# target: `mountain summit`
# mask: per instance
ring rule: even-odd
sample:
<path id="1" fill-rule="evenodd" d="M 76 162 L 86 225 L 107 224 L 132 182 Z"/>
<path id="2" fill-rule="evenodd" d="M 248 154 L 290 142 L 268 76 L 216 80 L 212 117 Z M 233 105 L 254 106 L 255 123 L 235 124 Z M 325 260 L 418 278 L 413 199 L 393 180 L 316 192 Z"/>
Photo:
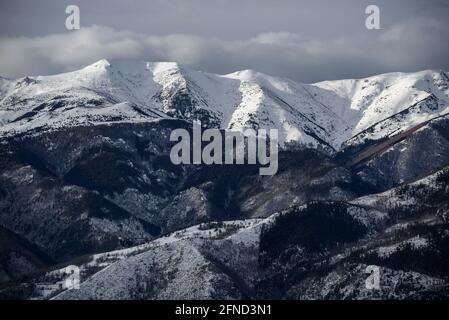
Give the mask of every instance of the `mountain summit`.
<path id="1" fill-rule="evenodd" d="M 413 73 L 391 73 L 360 79 L 329 81 L 312 84 L 303 84 L 250 70 L 240 71 L 225 75 L 220 75 L 196 71 L 173 62 L 149 62 L 134 60 L 107 60 L 103 59 L 80 70 L 56 75 L 31 77 L 12 80 L 1 78 L 0 83 L 0 134 L 6 136 L 31 130 L 49 130 L 69 126 L 93 125 L 108 122 L 136 122 L 164 118 L 191 120 L 197 119 L 209 127 L 239 130 L 247 128 L 278 128 L 281 143 L 293 142 L 314 146 L 320 145 L 334 151 L 348 145 L 356 145 L 367 140 L 378 140 L 406 131 L 420 124 L 449 112 L 449 78 L 446 72 L 429 70 Z"/>

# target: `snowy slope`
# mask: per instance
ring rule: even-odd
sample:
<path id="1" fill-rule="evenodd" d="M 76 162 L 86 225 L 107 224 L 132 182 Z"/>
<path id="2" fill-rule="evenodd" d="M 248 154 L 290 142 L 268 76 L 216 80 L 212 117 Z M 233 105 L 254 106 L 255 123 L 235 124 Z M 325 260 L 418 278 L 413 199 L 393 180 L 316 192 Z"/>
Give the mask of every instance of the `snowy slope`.
<path id="1" fill-rule="evenodd" d="M 297 83 L 288 79 L 273 77 L 251 70 L 246 70 L 224 75 L 211 74 L 193 70 L 172 62 L 147 62 L 132 60 L 114 60 L 108 61 L 103 59 L 78 71 L 51 76 L 28 77 L 16 80 L 0 79 L 0 134 L 9 135 L 35 129 L 51 129 L 59 127 L 122 121 L 149 121 L 162 117 L 170 117 L 188 120 L 201 120 L 205 126 L 239 130 L 247 128 L 279 128 L 280 142 L 299 142 L 303 144 L 322 145 L 338 151 L 343 143 L 356 144 L 368 139 L 377 139 L 389 136 L 408 129 L 430 119 L 449 112 L 449 100 L 448 77 L 446 73 L 429 70 L 410 74 L 399 73 L 385 74 L 364 79 L 331 81 L 308 85 Z"/>
<path id="2" fill-rule="evenodd" d="M 343 136 L 343 140 L 350 140 L 349 143 L 356 144 L 367 138 L 374 140 L 404 131 L 424 122 L 449 112 L 449 78 L 446 72 L 440 71 L 426 70 L 421 72 L 411 73 L 389 73 L 362 79 L 353 79 L 333 81 L 328 81 L 317 83 L 313 86 L 322 90 L 326 90 L 329 94 L 322 94 L 320 90 L 315 91 L 316 99 L 326 105 L 331 105 L 334 111 L 347 122 L 351 130 Z"/>
<path id="3" fill-rule="evenodd" d="M 216 263 L 206 251 L 212 250 L 212 246 L 205 249 L 204 244 L 229 242 L 233 246 L 240 248 L 247 248 L 252 251 L 256 250 L 258 244 L 260 228 L 263 223 L 267 223 L 270 219 L 263 220 L 255 219 L 240 221 L 230 221 L 219 224 L 213 223 L 208 223 L 191 227 L 174 233 L 137 247 L 91 256 L 88 262 L 80 266 L 82 279 L 79 290 L 66 290 L 56 295 L 54 299 L 131 299 L 135 298 L 142 299 L 171 299 L 175 298 L 184 299 L 210 299 L 220 295 L 222 290 L 227 291 L 230 298 L 240 298 L 233 282 L 227 274 L 215 266 Z M 242 263 L 231 252 L 227 252 L 226 246 L 218 248 L 222 259 L 227 256 L 229 264 L 233 259 L 236 263 Z M 48 298 L 58 292 L 54 291 L 42 290 L 37 293 L 39 298 Z M 57 271 L 52 271 L 48 276 L 62 273 Z M 238 249 L 231 247 L 234 251 Z"/>
<path id="4" fill-rule="evenodd" d="M 361 197 L 351 201 L 350 203 L 370 208 L 376 208 L 387 211 L 399 206 L 406 207 L 415 208 L 420 205 L 423 197 L 442 188 L 445 186 L 438 182 L 438 177 L 449 172 L 449 168 L 446 167 L 430 175 L 406 185 L 399 186 L 378 194 L 372 194 Z"/>
<path id="5" fill-rule="evenodd" d="M 229 221 L 220 223 L 210 222 L 184 229 L 136 247 L 93 255 L 80 265 L 81 281 L 80 288 L 75 290 L 62 290 L 55 286 L 49 291 L 48 281 L 62 281 L 61 272 L 57 270 L 49 273 L 37 283 L 34 298 L 41 299 L 220 299 L 240 299 L 247 294 L 258 296 L 257 287 L 267 285 L 264 280 L 273 270 L 260 267 L 260 252 L 261 230 L 276 224 L 276 217 L 283 214 L 291 214 L 288 210 L 263 219 L 256 219 Z M 365 201 L 355 201 L 356 205 L 348 205 L 347 209 L 352 218 L 366 226 L 369 231 L 360 241 L 322 254 L 325 258 L 316 262 L 316 266 L 324 266 L 324 274 L 311 272 L 285 293 L 288 298 L 323 299 L 327 297 L 359 299 L 386 298 L 406 298 L 416 293 L 437 289 L 448 284 L 442 279 L 432 275 L 399 267 L 391 268 L 387 264 L 382 266 L 382 291 L 370 291 L 365 288 L 365 254 L 377 254 L 381 257 L 389 257 L 399 251 L 409 243 L 417 252 L 428 247 L 428 237 L 412 234 L 404 237 L 394 238 L 392 228 L 407 227 L 404 223 L 397 223 L 386 229 L 390 214 L 372 209 L 364 209 Z M 301 248 L 304 260 L 299 256 L 295 258 L 299 264 L 303 261 L 313 261 L 317 258 Z M 282 274 L 289 274 L 289 264 L 284 262 L 280 265 L 272 267 Z M 434 180 L 433 176 L 419 182 L 428 185 Z M 261 291 L 268 296 L 273 296 L 269 286 Z M 298 207 L 299 212 L 293 214 L 300 216 L 307 205 Z M 291 268 L 294 274 L 299 273 L 298 268 Z M 428 227 L 428 222 L 423 220 L 424 225 Z M 277 283 L 280 277 L 274 277 Z"/>
<path id="6" fill-rule="evenodd" d="M 221 222 L 209 222 L 183 229 L 136 247 L 93 255 L 83 264 L 79 266 L 81 274 L 80 290 L 66 290 L 61 292 L 56 288 L 50 292 L 47 287 L 43 290 L 36 292 L 36 298 L 75 299 L 194 299 L 210 299 L 216 297 L 241 298 L 239 291 L 251 290 L 251 283 L 260 280 L 258 261 L 260 236 L 262 229 L 272 225 L 281 213 L 276 213 L 264 219 L 252 219 Z M 387 219 L 384 213 L 374 210 L 365 210 L 357 206 L 348 206 L 348 212 L 355 220 L 367 226 L 371 235 Z M 244 281 L 248 289 L 241 285 L 235 288 L 235 281 Z M 47 276 L 64 274 L 62 272 L 52 271 Z M 299 209 L 307 209 L 306 205 Z"/>

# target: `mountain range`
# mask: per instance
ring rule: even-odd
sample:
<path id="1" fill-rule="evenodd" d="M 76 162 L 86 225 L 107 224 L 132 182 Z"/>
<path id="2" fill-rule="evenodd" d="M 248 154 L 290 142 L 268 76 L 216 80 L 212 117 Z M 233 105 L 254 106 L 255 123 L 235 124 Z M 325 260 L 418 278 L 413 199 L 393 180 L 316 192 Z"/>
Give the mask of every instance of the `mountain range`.
<path id="1" fill-rule="evenodd" d="M 303 84 L 249 70 L 220 75 L 196 71 L 173 62 L 149 62 L 130 60 L 101 60 L 80 70 L 51 76 L 33 76 L 17 79 L 0 79 L 0 297 L 27 299 L 196 299 L 200 298 L 337 299 L 432 299 L 449 297 L 449 75 L 446 71 L 427 70 L 413 73 L 389 73 L 361 79 L 352 79 Z M 225 130 L 278 129 L 280 138 L 279 169 L 275 176 L 259 176 L 256 165 L 173 165 L 170 161 L 170 132 L 178 127 L 191 130 L 193 120 L 200 120 L 203 126 Z M 62 281 L 60 269 L 68 265 L 77 265 L 81 271 L 80 289 L 66 290 L 58 285 Z M 381 270 L 381 289 L 370 290 L 365 287 L 367 265 L 378 265 Z"/>

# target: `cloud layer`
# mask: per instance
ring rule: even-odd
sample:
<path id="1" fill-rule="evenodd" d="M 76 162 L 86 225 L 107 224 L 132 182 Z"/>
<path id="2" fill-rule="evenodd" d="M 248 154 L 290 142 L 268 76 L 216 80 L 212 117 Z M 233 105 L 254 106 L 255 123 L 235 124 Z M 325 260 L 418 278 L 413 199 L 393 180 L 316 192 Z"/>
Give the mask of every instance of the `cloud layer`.
<path id="1" fill-rule="evenodd" d="M 297 33 L 287 32 L 274 32 L 264 33 L 242 40 L 226 40 L 218 38 L 187 34 L 173 34 L 161 36 L 148 35 L 131 31 L 118 31 L 110 27 L 98 26 L 87 27 L 80 30 L 38 37 L 0 37 L 0 75 L 8 77 L 18 77 L 27 75 L 50 74 L 73 70 L 103 58 L 134 58 L 152 61 L 175 61 L 205 71 L 219 73 L 226 73 L 249 68 L 279 76 L 288 77 L 298 81 L 311 82 L 328 79 L 361 77 L 373 74 L 392 71 L 411 71 L 432 68 L 449 69 L 449 38 L 445 24 L 437 21 L 425 19 L 404 21 L 388 29 L 379 31 L 368 31 L 370 36 L 361 34 L 324 40 L 303 36 Z"/>

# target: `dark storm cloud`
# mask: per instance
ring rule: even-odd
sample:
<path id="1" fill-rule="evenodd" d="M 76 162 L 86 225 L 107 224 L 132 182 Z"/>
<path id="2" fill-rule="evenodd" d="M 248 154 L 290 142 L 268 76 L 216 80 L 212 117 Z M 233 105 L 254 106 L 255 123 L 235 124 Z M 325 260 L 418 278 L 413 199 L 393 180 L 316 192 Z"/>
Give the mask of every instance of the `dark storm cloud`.
<path id="1" fill-rule="evenodd" d="M 136 58 L 157 61 L 177 61 L 195 68 L 211 72 L 226 73 L 241 69 L 251 68 L 271 74 L 289 77 L 303 82 L 363 76 L 390 71 L 411 71 L 430 68 L 449 70 L 449 38 L 448 34 L 449 0 L 373 1 L 347 0 L 341 1 L 329 0 L 325 1 L 223 0 L 196 0 L 126 1 L 57 1 L 46 0 L 34 1 L 15 1 L 1 1 L 0 28 L 0 75 L 15 77 L 30 74 L 45 74 L 71 70 L 103 58 Z M 381 31 L 369 31 L 364 27 L 365 7 L 369 4 L 377 4 L 381 10 Z M 69 4 L 78 4 L 81 10 L 81 31 L 65 31 L 65 7 Z"/>

